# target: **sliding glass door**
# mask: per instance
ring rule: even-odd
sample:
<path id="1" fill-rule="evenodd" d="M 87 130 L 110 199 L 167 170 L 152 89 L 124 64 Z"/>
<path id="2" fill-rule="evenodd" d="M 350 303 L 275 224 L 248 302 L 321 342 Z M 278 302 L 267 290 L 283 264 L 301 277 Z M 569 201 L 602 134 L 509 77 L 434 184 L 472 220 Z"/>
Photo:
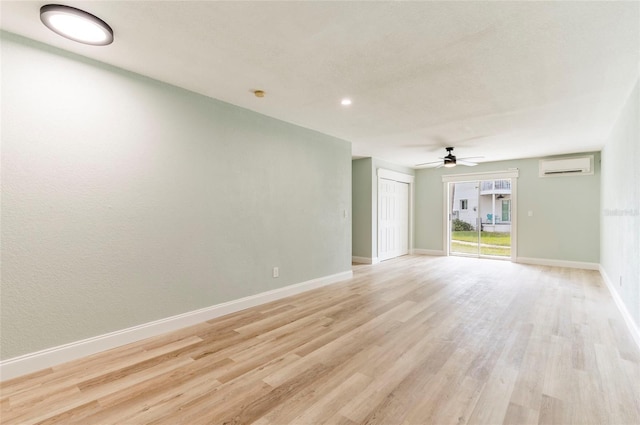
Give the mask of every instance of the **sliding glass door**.
<path id="1" fill-rule="evenodd" d="M 500 180 L 483 180 L 449 183 L 449 252 L 454 255 L 463 255 L 481 257 L 511 258 L 511 179 Z"/>
<path id="2" fill-rule="evenodd" d="M 449 203 L 450 229 L 449 241 L 451 254 L 462 255 L 471 255 L 475 256 L 479 255 L 480 235 L 478 231 L 478 208 L 479 204 L 478 189 L 478 181 L 469 182 L 449 183 L 449 189 L 450 199 Z"/>

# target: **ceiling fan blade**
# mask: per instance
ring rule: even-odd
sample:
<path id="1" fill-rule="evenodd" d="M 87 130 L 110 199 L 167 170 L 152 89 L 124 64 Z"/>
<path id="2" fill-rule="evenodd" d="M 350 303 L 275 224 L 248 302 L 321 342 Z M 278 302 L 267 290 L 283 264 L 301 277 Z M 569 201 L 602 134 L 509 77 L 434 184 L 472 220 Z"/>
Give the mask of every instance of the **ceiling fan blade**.
<path id="1" fill-rule="evenodd" d="M 458 160 L 467 160 L 482 159 L 485 157 L 483 156 L 477 156 L 473 157 L 470 157 L 458 158 Z"/>
<path id="2" fill-rule="evenodd" d="M 435 162 L 430 162 L 417 164 L 414 166 L 419 167 L 425 166 L 428 167 L 432 167 L 436 165 L 436 164 L 440 164 L 443 162 L 441 161 L 433 161 Z"/>
<path id="3" fill-rule="evenodd" d="M 415 166 L 422 166 L 436 164 L 440 164 L 445 159 L 441 158 L 440 157 L 438 161 L 427 162 L 425 163 L 416 164 Z"/>
<path id="4" fill-rule="evenodd" d="M 474 162 L 467 161 L 459 159 L 456 160 L 457 164 L 468 166 L 477 166 L 478 164 Z"/>

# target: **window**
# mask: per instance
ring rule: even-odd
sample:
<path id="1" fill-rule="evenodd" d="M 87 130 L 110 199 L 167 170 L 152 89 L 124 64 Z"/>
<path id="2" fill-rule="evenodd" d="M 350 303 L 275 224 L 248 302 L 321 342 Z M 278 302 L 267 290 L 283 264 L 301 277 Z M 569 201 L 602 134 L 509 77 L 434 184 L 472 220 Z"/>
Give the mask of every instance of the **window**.
<path id="1" fill-rule="evenodd" d="M 510 217 L 511 201 L 509 200 L 502 200 L 502 221 L 509 222 L 510 222 Z"/>
<path id="2" fill-rule="evenodd" d="M 463 210 L 467 210 L 468 208 L 468 200 L 466 199 L 461 199 L 460 202 L 460 209 Z"/>

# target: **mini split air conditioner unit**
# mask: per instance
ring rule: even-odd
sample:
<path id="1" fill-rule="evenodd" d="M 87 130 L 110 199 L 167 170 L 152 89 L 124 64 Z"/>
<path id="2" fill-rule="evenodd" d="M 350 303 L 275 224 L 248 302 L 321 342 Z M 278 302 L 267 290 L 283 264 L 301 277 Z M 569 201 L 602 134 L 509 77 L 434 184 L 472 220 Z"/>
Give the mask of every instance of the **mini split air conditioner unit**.
<path id="1" fill-rule="evenodd" d="M 539 176 L 542 177 L 576 175 L 590 175 L 594 174 L 593 167 L 594 158 L 592 154 L 587 156 L 552 159 L 541 159 L 539 162 Z"/>

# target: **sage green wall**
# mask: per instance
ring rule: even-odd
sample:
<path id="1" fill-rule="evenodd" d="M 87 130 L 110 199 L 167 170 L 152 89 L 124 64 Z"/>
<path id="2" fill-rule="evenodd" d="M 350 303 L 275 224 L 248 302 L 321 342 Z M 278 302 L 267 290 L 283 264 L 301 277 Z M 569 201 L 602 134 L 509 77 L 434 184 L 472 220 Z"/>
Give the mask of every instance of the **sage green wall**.
<path id="1" fill-rule="evenodd" d="M 357 257 L 372 258 L 372 213 L 371 209 L 372 203 L 372 184 L 371 182 L 372 158 L 357 159 L 352 161 L 352 234 L 353 238 L 352 243 L 352 254 Z"/>
<path id="2" fill-rule="evenodd" d="M 443 251 L 443 190 L 442 175 L 497 171 L 519 168 L 517 187 L 517 253 L 518 257 L 599 263 L 599 238 L 600 154 L 595 152 L 595 174 L 588 176 L 563 176 L 542 178 L 538 177 L 539 158 L 485 163 L 472 168 L 462 167 L 418 170 L 416 178 L 415 248 Z M 533 211 L 533 217 L 528 217 L 528 211 Z"/>
<path id="3" fill-rule="evenodd" d="M 377 184 L 377 169 L 381 168 L 398 172 L 405 174 L 414 176 L 416 171 L 414 169 L 386 161 L 376 158 L 372 158 L 372 162 L 374 170 L 373 175 L 374 179 Z"/>
<path id="4" fill-rule="evenodd" d="M 640 91 L 639 86 L 640 82 L 636 82 L 624 108 L 602 152 L 601 266 L 623 301 L 638 329 L 640 329 Z"/>
<path id="5" fill-rule="evenodd" d="M 373 259 L 377 257 L 377 170 L 381 168 L 415 176 L 415 170 L 386 161 L 375 158 L 360 158 L 352 161 L 353 204 L 353 256 Z"/>
<path id="6" fill-rule="evenodd" d="M 351 148 L 350 143 L 258 114 L 3 32 L 1 38 L 2 210 L 1 357 L 5 359 L 324 276 L 351 271 Z M 272 266 L 280 266 L 280 279 L 271 278 Z"/>

